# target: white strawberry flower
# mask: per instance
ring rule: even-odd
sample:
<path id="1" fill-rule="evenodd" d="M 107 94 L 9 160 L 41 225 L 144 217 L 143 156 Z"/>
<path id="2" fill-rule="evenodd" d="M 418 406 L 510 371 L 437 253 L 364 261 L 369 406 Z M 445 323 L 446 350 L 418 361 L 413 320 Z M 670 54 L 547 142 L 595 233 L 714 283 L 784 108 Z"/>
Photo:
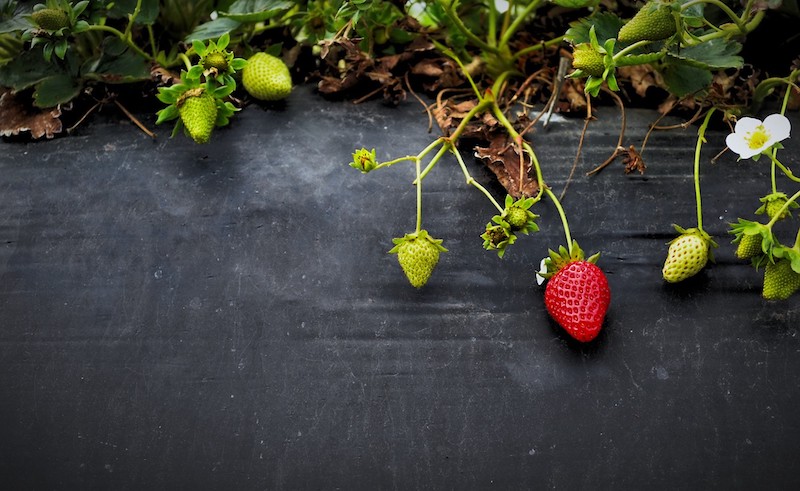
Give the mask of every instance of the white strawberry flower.
<path id="1" fill-rule="evenodd" d="M 790 136 L 790 120 L 781 114 L 773 114 L 766 117 L 763 122 L 757 118 L 745 117 L 738 120 L 735 126 L 734 133 L 729 134 L 726 138 L 726 144 L 731 150 L 739 155 L 740 159 L 746 159 L 759 155 L 774 145 Z"/>

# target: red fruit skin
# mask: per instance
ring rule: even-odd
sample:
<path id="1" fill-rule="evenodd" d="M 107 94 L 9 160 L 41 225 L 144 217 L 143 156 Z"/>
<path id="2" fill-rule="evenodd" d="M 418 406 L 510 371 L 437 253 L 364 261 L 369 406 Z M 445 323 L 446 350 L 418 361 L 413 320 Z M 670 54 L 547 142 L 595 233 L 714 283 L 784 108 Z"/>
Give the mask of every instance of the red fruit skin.
<path id="1" fill-rule="evenodd" d="M 569 263 L 551 277 L 547 283 L 544 298 L 546 308 L 551 317 L 575 339 L 582 342 L 587 342 L 596 338 L 600 331 L 610 303 L 610 291 L 607 279 L 602 270 L 594 264 L 586 261 L 575 261 Z"/>

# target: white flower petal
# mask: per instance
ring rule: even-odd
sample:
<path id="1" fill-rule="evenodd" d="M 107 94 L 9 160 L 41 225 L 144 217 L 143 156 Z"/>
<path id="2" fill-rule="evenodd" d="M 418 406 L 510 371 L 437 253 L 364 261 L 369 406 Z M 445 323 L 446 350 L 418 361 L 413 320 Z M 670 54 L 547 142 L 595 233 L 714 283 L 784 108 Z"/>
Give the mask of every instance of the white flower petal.
<path id="1" fill-rule="evenodd" d="M 759 149 L 752 149 L 742 134 L 736 133 L 731 133 L 726 138 L 726 144 L 729 148 L 732 151 L 739 155 L 740 159 L 747 159 L 761 152 Z"/>
<path id="2" fill-rule="evenodd" d="M 749 117 L 741 117 L 736 123 L 734 130 L 735 134 L 740 134 L 742 135 L 753 131 L 759 126 L 763 124 L 761 120 L 755 118 Z"/>
<path id="3" fill-rule="evenodd" d="M 763 123 L 770 133 L 771 138 L 776 142 L 782 141 L 790 136 L 791 124 L 788 118 L 780 114 L 772 114 L 765 119 Z"/>
<path id="4" fill-rule="evenodd" d="M 537 285 L 542 285 L 545 280 L 545 278 L 538 273 L 546 273 L 547 272 L 546 261 L 547 258 L 543 258 L 540 263 L 540 267 L 538 272 L 537 271 L 536 277 Z"/>

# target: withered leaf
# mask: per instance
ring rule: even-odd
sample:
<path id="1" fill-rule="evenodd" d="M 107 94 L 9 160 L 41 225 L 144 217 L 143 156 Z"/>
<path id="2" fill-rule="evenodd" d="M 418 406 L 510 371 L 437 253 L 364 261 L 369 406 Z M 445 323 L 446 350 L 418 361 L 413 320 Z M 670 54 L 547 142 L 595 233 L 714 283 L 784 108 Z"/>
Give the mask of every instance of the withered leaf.
<path id="1" fill-rule="evenodd" d="M 30 104 L 26 104 L 7 90 L 0 95 L 0 135 L 5 136 L 19 135 L 24 132 L 30 132 L 31 137 L 38 139 L 44 136 L 49 139 L 62 131 L 61 112 L 61 107 L 43 109 L 35 108 Z"/>
<path id="2" fill-rule="evenodd" d="M 645 174 L 646 166 L 640 154 L 632 144 L 625 150 L 626 156 L 622 159 L 625 166 L 624 170 L 626 174 L 637 171 L 641 174 Z"/>
<path id="3" fill-rule="evenodd" d="M 504 133 L 495 133 L 489 143 L 489 147 L 475 147 L 475 156 L 483 161 L 495 175 L 500 183 L 510 195 L 517 199 L 534 196 L 539 191 L 539 185 L 533 172 L 530 163 L 525 162 L 520 170 L 521 161 L 517 145 Z"/>

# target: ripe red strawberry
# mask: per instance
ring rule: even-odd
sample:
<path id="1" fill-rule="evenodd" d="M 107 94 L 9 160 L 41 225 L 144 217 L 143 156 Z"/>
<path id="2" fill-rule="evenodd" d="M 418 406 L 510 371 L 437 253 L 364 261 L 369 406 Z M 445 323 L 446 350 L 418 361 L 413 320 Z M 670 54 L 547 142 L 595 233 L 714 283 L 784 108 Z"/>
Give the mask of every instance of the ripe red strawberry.
<path id="1" fill-rule="evenodd" d="M 559 254 L 551 250 L 548 262 L 548 272 L 542 276 L 549 276 L 544 298 L 546 308 L 551 317 L 573 338 L 582 342 L 587 342 L 596 338 L 602 327 L 606 313 L 610 304 L 610 291 L 606 276 L 595 263 L 599 255 L 594 255 L 587 260 L 574 240 L 571 254 L 562 246 Z"/>

